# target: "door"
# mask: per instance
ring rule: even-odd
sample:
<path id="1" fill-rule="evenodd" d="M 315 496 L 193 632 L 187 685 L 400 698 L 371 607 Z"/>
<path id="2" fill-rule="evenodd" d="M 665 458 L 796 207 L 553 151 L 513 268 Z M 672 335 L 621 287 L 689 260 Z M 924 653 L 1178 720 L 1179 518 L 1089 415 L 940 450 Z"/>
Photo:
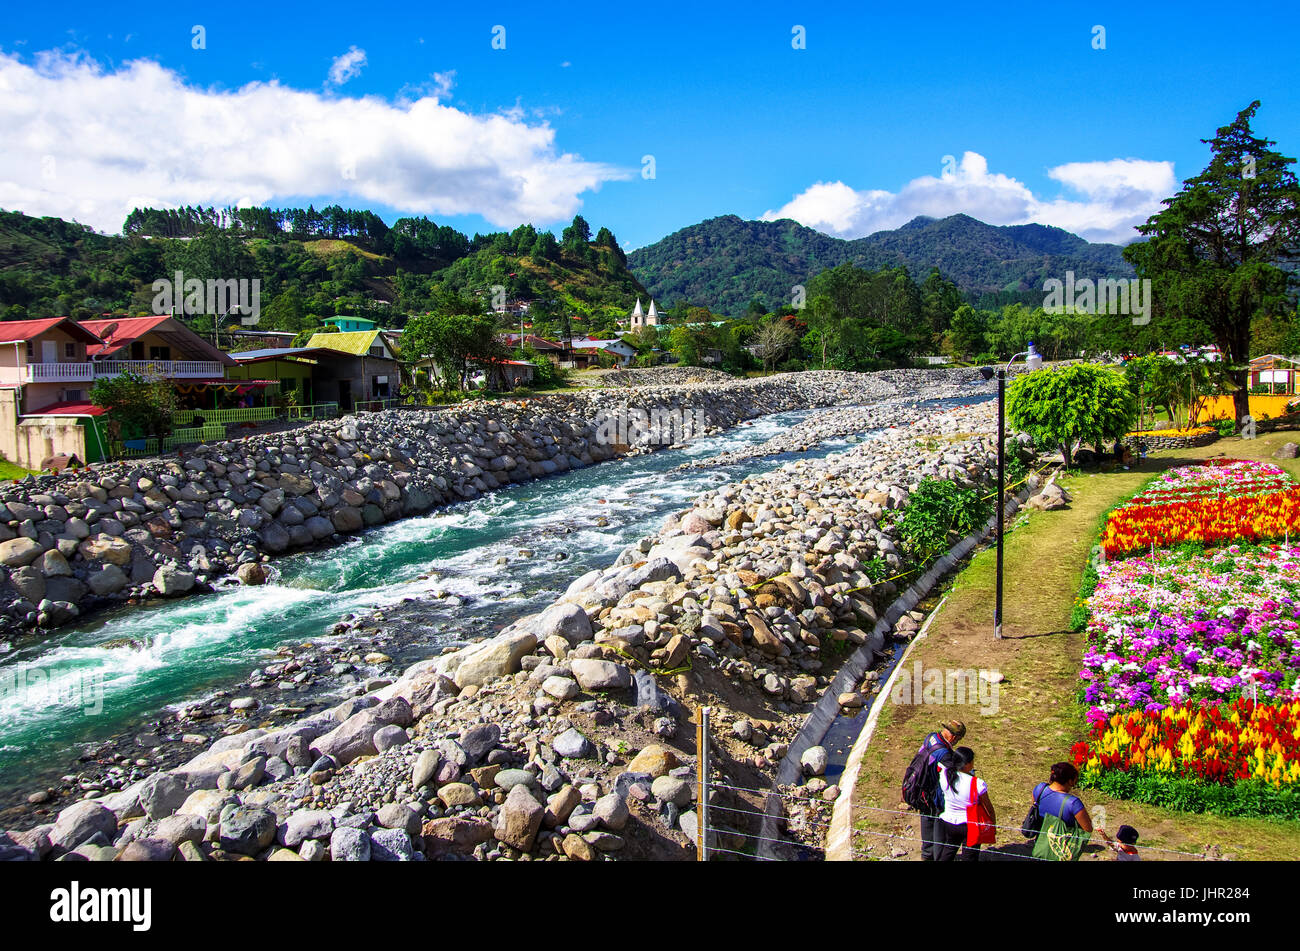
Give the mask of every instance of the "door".
<path id="1" fill-rule="evenodd" d="M 41 362 L 46 363 L 54 363 L 58 362 L 58 346 L 57 341 L 45 340 L 41 340 Z"/>
<path id="2" fill-rule="evenodd" d="M 339 404 L 340 412 L 346 413 L 351 411 L 352 407 L 351 380 L 338 380 L 339 392 Z"/>

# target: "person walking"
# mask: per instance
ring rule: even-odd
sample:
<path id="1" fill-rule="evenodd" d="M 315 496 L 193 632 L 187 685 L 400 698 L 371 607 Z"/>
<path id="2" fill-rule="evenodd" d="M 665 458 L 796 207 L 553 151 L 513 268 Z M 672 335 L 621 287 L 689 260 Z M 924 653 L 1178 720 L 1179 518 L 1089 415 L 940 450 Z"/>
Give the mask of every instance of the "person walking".
<path id="1" fill-rule="evenodd" d="M 1093 831 L 1092 820 L 1082 800 L 1072 793 L 1079 780 L 1078 770 L 1069 762 L 1059 762 L 1052 766 L 1048 781 L 1037 784 L 1033 791 L 1034 807 L 1037 811 L 1039 824 L 1032 855 L 1037 858 L 1052 861 L 1077 861 Z"/>
<path id="2" fill-rule="evenodd" d="M 978 806 L 982 813 L 981 819 L 991 827 L 996 821 L 996 815 L 988 793 L 987 783 L 974 775 L 975 751 L 965 746 L 957 748 L 943 758 L 939 763 L 940 785 L 944 800 L 944 808 L 938 819 L 939 844 L 935 861 L 954 861 L 960 848 L 962 861 L 975 861 L 980 858 L 980 842 L 971 843 L 969 823 L 972 809 Z"/>
<path id="3" fill-rule="evenodd" d="M 962 721 L 954 719 L 940 725 L 939 729 L 929 734 L 923 742 L 917 754 L 925 753 L 927 768 L 937 774 L 939 762 L 946 756 L 953 752 L 955 745 L 963 739 L 966 734 L 966 727 Z M 920 818 L 920 832 L 922 848 L 922 861 L 932 861 L 936 860 L 940 843 L 939 815 L 942 809 L 937 807 L 922 810 Z"/>

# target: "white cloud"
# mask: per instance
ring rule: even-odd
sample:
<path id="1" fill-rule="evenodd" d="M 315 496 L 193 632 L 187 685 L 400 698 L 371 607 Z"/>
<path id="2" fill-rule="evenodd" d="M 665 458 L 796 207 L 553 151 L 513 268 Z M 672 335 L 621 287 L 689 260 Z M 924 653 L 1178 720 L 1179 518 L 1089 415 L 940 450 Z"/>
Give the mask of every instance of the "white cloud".
<path id="1" fill-rule="evenodd" d="M 856 190 L 842 182 L 818 182 L 796 196 L 782 208 L 764 213 L 764 221 L 790 217 L 805 225 L 842 237 L 857 237 L 900 226 L 919 215 L 939 217 L 962 213 L 994 225 L 1037 223 L 1058 226 L 1092 241 L 1126 243 L 1138 237 L 1135 227 L 1161 208 L 1160 200 L 1176 190 L 1173 162 L 1129 159 L 1069 163 L 1049 169 L 1047 174 L 1077 197 L 1038 198 L 1026 184 L 1002 173 L 990 173 L 984 156 L 967 151 L 960 161 L 937 176 L 922 176 L 912 180 L 896 193 L 882 190 Z"/>
<path id="2" fill-rule="evenodd" d="M 7 141 L 0 151 L 0 208 L 72 218 L 105 231 L 117 231 L 133 206 L 155 206 L 302 203 L 327 197 L 359 206 L 383 205 L 411 213 L 437 215 L 479 214 L 497 226 L 561 221 L 581 207 L 580 195 L 608 181 L 630 178 L 632 172 L 557 150 L 554 130 L 544 122 L 529 124 L 521 114 L 476 115 L 441 104 L 437 98 L 450 88 L 451 74 L 435 74 L 435 92 L 410 101 L 390 102 L 378 97 L 349 98 L 288 88 L 276 82 L 255 82 L 230 92 L 187 86 L 177 74 L 149 60 L 136 60 L 110 72 L 84 57 L 40 53 L 33 67 L 0 52 L 0 125 Z"/>
<path id="3" fill-rule="evenodd" d="M 348 51 L 335 58 L 332 62 L 329 72 L 329 83 L 333 85 L 341 85 L 360 74 L 367 61 L 365 51 L 355 46 L 351 46 Z"/>

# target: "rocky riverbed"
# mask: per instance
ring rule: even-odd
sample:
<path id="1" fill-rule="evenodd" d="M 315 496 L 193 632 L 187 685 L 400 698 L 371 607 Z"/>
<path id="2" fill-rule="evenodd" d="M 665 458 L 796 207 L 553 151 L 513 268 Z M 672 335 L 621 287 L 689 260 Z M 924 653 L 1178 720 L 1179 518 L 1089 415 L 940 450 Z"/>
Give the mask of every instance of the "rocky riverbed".
<path id="1" fill-rule="evenodd" d="M 971 381 L 972 371 L 894 371 L 889 374 L 815 372 L 681 385 L 660 385 L 651 371 L 621 371 L 635 381 L 644 372 L 653 383 L 524 400 L 474 403 L 443 410 L 392 410 L 202 446 L 189 454 L 104 465 L 59 475 L 29 478 L 0 488 L 0 638 L 52 628 L 109 605 L 201 592 L 226 575 L 254 584 L 266 577 L 261 562 L 288 551 L 336 542 L 370 527 L 482 495 L 499 487 L 666 445 L 657 431 L 637 430 L 635 416 L 701 421 L 707 433 L 759 416 L 797 408 L 868 404 L 910 388 Z M 633 427 L 607 425 L 632 415 Z"/>
<path id="2" fill-rule="evenodd" d="M 731 787 L 712 800 L 720 844 L 742 848 L 746 812 L 761 811 L 761 796 L 743 791 L 766 788 L 808 709 L 897 592 L 889 581 L 873 582 L 865 567 L 877 559 L 895 570 L 903 564 L 893 520 L 920 479 L 928 476 L 986 486 L 994 466 L 992 407 L 986 404 L 920 418 L 869 443 L 825 459 L 799 461 L 707 493 L 603 569 L 583 574 L 554 604 L 495 635 L 412 665 L 398 676 L 357 683 L 354 699 L 286 725 L 253 696 L 224 700 L 227 735 L 182 764 L 134 779 L 135 763 L 76 803 L 70 790 L 36 791 L 39 825 L 0 837 L 0 854 L 16 859 L 107 860 L 416 860 L 465 858 L 538 860 L 689 857 L 695 828 L 694 731 L 686 716 L 704 703 L 714 708 L 714 758 L 717 780 Z M 341 665 L 359 656 L 360 644 L 338 644 Z M 290 655 L 269 677 L 295 676 Z M 814 783 L 805 795 L 834 798 Z"/>

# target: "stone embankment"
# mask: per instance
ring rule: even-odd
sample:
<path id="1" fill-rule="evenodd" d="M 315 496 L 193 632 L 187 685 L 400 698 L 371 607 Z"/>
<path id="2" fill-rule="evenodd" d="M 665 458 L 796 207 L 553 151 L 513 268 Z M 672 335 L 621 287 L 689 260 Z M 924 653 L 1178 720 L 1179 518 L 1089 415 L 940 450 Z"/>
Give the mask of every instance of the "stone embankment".
<path id="1" fill-rule="evenodd" d="M 136 778 L 115 793 L 50 805 L 44 825 L 0 835 L 0 853 L 16 859 L 203 861 L 217 859 L 316 861 L 468 859 L 577 860 L 690 857 L 698 820 L 692 779 L 696 752 L 687 714 L 704 703 L 714 707 L 714 764 L 722 784 L 711 811 L 722 848 L 744 847 L 734 833 L 763 800 L 742 790 L 767 788 L 798 727 L 853 646 L 859 644 L 898 590 L 868 566 L 905 567 L 895 517 L 922 478 L 986 487 L 995 468 L 993 408 L 987 404 L 934 415 L 822 460 L 801 460 L 707 493 L 603 569 L 578 577 L 555 603 L 494 636 L 413 665 L 393 682 L 270 733 L 260 727 L 255 702 L 231 701 L 245 721 L 182 767 Z M 815 776 L 801 788 L 806 796 L 832 800 L 837 791 Z"/>
<path id="2" fill-rule="evenodd" d="M 255 584 L 266 576 L 260 562 L 290 550 L 329 543 L 367 528 L 480 495 L 501 486 L 593 464 L 637 448 L 608 440 L 602 419 L 629 411 L 701 414 L 710 432 L 761 415 L 792 409 L 872 402 L 898 392 L 899 375 L 817 372 L 679 386 L 654 385 L 514 401 L 474 403 L 439 411 L 396 410 L 311 424 L 300 429 L 205 445 L 189 454 L 96 466 L 82 471 L 22 480 L 0 489 L 0 636 L 57 626 L 104 605 L 204 590 L 224 574 Z M 915 386 L 929 384 L 931 371 L 917 371 Z"/>

